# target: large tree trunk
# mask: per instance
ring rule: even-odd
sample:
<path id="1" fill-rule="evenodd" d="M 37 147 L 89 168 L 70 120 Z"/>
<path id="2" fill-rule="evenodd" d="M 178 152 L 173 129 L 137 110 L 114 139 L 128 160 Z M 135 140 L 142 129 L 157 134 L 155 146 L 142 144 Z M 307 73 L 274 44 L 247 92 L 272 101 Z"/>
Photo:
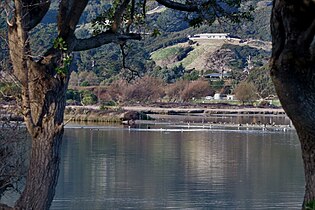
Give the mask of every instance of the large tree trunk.
<path id="1" fill-rule="evenodd" d="M 25 189 L 16 204 L 15 209 L 49 209 L 50 206 L 53 199 L 58 178 L 59 168 L 60 156 L 59 152 L 61 143 L 62 135 L 62 130 L 59 131 L 59 128 L 56 128 L 53 122 L 43 124 L 43 130 L 38 133 L 38 136 L 32 140 L 32 148 L 29 171 L 28 172 L 27 180 Z M 55 131 L 54 134 L 51 134 L 51 130 Z"/>
<path id="2" fill-rule="evenodd" d="M 303 205 L 304 210 L 310 202 L 315 201 L 315 106 L 315 42 L 313 41 L 315 32 L 315 5 L 313 1 L 298 1 L 276 0 L 273 3 L 273 8 L 271 20 L 271 25 L 273 48 L 271 62 L 271 75 L 278 95 L 284 109 L 292 121 L 297 131 L 301 146 L 304 165 L 306 187 Z"/>
<path id="3" fill-rule="evenodd" d="M 62 51 L 53 48 L 39 60 L 33 60 L 30 52 L 28 32 L 25 28 L 26 23 L 24 21 L 28 22 L 27 18 L 22 17 L 23 12 L 19 13 L 17 11 L 15 24 L 9 28 L 8 33 L 10 56 L 12 61 L 14 73 L 21 84 L 22 88 L 22 110 L 25 122 L 32 139 L 32 146 L 29 169 L 25 188 L 21 196 L 16 203 L 14 209 L 49 209 L 54 196 L 59 171 L 60 153 L 61 142 L 63 133 L 63 118 L 65 106 L 65 96 L 70 72 L 63 74 L 56 73 L 56 69 L 62 60 Z M 25 8 L 16 1 L 16 10 L 19 11 Z M 0 206 L 1 209 L 6 207 Z"/>

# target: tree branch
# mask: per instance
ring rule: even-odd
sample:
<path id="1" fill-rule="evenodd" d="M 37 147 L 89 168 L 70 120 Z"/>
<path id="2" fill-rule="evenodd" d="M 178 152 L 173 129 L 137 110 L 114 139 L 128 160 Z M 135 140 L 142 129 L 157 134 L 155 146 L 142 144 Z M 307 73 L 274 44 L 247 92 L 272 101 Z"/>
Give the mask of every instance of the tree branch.
<path id="1" fill-rule="evenodd" d="M 117 42 L 117 43 L 124 42 L 127 40 L 141 40 L 141 38 L 140 34 L 131 33 L 127 34 L 120 34 L 109 31 L 107 31 L 92 37 L 84 39 L 76 39 L 74 49 L 74 51 L 82 51 L 99 47 L 106 44 Z"/>
<path id="2" fill-rule="evenodd" d="M 132 24 L 134 21 L 135 5 L 135 0 L 132 0 L 131 5 L 130 17 L 128 18 L 130 18 L 127 23 L 126 26 L 126 32 L 128 33 L 130 32 L 130 28 Z"/>
<path id="3" fill-rule="evenodd" d="M 29 21 L 27 26 L 25 26 L 27 31 L 29 31 L 38 25 L 46 14 L 48 12 L 51 2 L 50 0 L 36 0 L 38 1 L 33 1 L 30 3 L 24 3 L 28 5 L 26 7 L 27 9 L 26 14 L 28 17 Z"/>
<path id="4" fill-rule="evenodd" d="M 118 32 L 118 31 L 120 27 L 123 14 L 125 11 L 130 1 L 131 0 L 125 0 L 125 2 L 124 0 L 116 10 L 114 16 L 114 20 L 112 26 L 112 31 L 117 32 Z"/>
<path id="5" fill-rule="evenodd" d="M 84 10 L 88 3 L 88 0 L 82 0 L 78 1 L 72 0 L 61 0 L 59 7 L 58 22 L 58 35 L 64 38 L 69 38 L 67 37 L 72 36 L 75 30 L 81 16 Z"/>
<path id="6" fill-rule="evenodd" d="M 198 5 L 189 5 L 176 2 L 175 2 L 168 0 L 155 0 L 159 3 L 169 8 L 182 11 L 192 12 L 196 12 L 200 9 L 198 9 Z"/>

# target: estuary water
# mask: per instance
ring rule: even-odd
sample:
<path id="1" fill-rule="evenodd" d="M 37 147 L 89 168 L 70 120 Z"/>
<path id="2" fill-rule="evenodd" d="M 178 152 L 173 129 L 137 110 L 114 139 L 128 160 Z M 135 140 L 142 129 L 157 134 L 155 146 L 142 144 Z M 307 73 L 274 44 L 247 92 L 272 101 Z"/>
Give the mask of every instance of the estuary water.
<path id="1" fill-rule="evenodd" d="M 51 207 L 52 210 L 62 209 L 77 210 L 116 209 L 298 209 L 303 201 L 304 185 L 303 170 L 300 151 L 300 146 L 294 130 L 287 131 L 236 129 L 170 127 L 166 125 L 151 125 L 138 128 L 132 128 L 117 126 L 101 126 L 89 127 L 71 126 L 65 130 L 59 179 L 54 200 Z"/>

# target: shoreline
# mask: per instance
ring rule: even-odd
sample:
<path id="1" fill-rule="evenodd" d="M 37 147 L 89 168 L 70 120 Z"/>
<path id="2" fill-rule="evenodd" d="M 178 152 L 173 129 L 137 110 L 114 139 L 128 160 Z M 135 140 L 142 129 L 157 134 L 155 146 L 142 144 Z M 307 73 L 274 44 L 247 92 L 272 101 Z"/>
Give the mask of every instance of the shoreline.
<path id="1" fill-rule="evenodd" d="M 218 121 L 210 121 L 215 118 L 229 118 L 246 117 L 265 118 L 282 117 L 287 118 L 287 116 L 282 108 L 264 108 L 254 107 L 224 106 L 215 104 L 195 105 L 196 104 L 190 105 L 184 104 L 182 107 L 181 104 L 164 104 L 142 105 L 136 104 L 138 105 L 133 105 L 117 107 L 106 107 L 102 109 L 98 106 L 67 106 L 65 111 L 64 118 L 65 122 L 101 122 L 122 123 L 122 116 L 127 112 L 134 112 L 141 116 L 140 118 L 135 118 L 132 120 L 141 120 L 145 119 L 168 122 L 178 122 L 182 121 L 196 123 L 229 124 L 234 124 L 234 122 L 228 119 L 224 122 Z M 10 112 L 10 107 L 0 106 L 0 120 L 4 121 L 6 120 L 19 121 L 23 120 L 20 115 Z M 268 123 L 258 121 L 254 123 L 261 125 Z"/>
<path id="2" fill-rule="evenodd" d="M 243 124 L 221 123 L 200 123 L 192 122 L 194 123 L 176 122 L 165 122 L 157 120 L 136 120 L 134 124 L 130 125 L 124 125 L 116 123 L 117 124 L 109 123 L 98 123 L 94 124 L 89 122 L 72 122 L 65 126 L 69 129 L 74 128 L 83 128 L 92 130 L 113 129 L 113 128 L 120 129 L 139 131 L 159 131 L 163 132 L 170 131 L 178 132 L 197 131 L 214 131 L 222 129 L 225 129 L 233 131 L 248 131 L 271 132 L 280 132 L 295 131 L 295 128 L 288 125 L 283 125 L 253 124 Z"/>
<path id="3" fill-rule="evenodd" d="M 161 124 L 189 126 L 194 127 L 192 126 L 219 128 L 248 128 L 265 130 L 263 129 L 280 130 L 290 130 L 295 128 L 290 124 L 289 119 L 283 110 L 279 108 L 245 108 L 221 109 L 207 108 L 199 107 L 201 108 L 174 107 L 170 108 L 145 106 L 124 106 L 126 107 L 120 107 L 119 112 L 113 114 L 119 120 L 119 115 L 129 111 L 143 113 L 153 120 L 135 119 L 131 126 L 144 125 L 144 124 L 151 125 Z M 98 115 L 96 120 L 90 117 L 84 116 L 84 120 L 74 120 L 69 122 L 78 123 L 90 123 L 103 123 L 112 122 L 122 124 L 121 120 L 110 121 L 110 120 L 104 120 L 102 115 Z M 235 123 L 238 118 L 257 118 L 256 123 Z M 97 113 L 100 112 L 95 106 L 91 109 Z M 275 123 L 279 119 L 283 122 L 285 119 L 286 123 Z M 105 116 L 105 119 L 108 117 L 112 118 L 113 113 L 109 116 Z M 262 118 L 261 122 L 258 120 Z M 75 110 L 75 107 L 71 108 Z M 273 121 L 269 120 L 273 118 Z"/>
<path id="4" fill-rule="evenodd" d="M 166 107 L 162 107 L 140 106 L 124 106 L 122 107 L 124 110 L 133 111 L 139 111 L 143 112 L 147 114 L 166 114 L 170 115 L 181 114 L 195 114 L 220 115 L 224 114 L 231 115 L 231 114 L 238 115 L 249 115 L 247 114 L 254 115 L 286 115 L 286 114 L 282 108 L 258 108 L 254 107 L 246 108 L 248 107 L 232 108 L 214 108 L 202 107 L 198 108 L 192 107 L 174 107 L 170 108 Z"/>

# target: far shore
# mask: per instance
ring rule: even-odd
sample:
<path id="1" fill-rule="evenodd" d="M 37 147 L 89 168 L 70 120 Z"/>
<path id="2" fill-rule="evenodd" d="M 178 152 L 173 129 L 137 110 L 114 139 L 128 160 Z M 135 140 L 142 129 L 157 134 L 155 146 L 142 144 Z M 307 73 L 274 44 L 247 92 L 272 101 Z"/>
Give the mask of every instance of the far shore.
<path id="1" fill-rule="evenodd" d="M 148 119 L 159 121 L 175 122 L 184 121 L 182 122 L 209 123 L 215 124 L 219 123 L 226 124 L 230 124 L 234 126 L 234 122 L 219 122 L 209 121 L 209 118 L 221 116 L 225 117 L 242 116 L 248 117 L 252 116 L 275 117 L 281 117 L 288 118 L 282 108 L 263 107 L 235 106 L 230 106 L 223 104 L 186 104 L 164 103 L 151 104 L 153 105 L 139 104 L 113 107 L 87 106 L 67 106 L 65 113 L 65 122 L 99 122 L 122 123 L 122 115 L 127 112 L 135 112 L 140 113 Z M 21 116 L 17 114 L 11 113 L 9 107 L 0 106 L 0 120 L 22 120 Z M 268 123 L 257 121 L 255 126 L 261 126 Z M 141 117 L 140 119 L 133 119 L 138 121 L 145 119 Z M 185 119 L 189 117 L 189 120 Z M 289 124 L 287 122 L 285 126 Z M 271 124 L 271 122 L 267 124 Z"/>
<path id="2" fill-rule="evenodd" d="M 185 105 L 177 104 L 163 104 L 143 105 L 139 105 L 128 105 L 117 107 L 107 107 L 110 109 L 121 109 L 127 111 L 135 111 L 142 112 L 148 114 L 168 114 L 172 115 L 177 114 L 191 114 L 202 113 L 211 115 L 212 114 L 251 114 L 256 115 L 254 114 L 269 115 L 286 115 L 285 111 L 281 108 L 262 107 L 244 106 L 231 106 L 216 104 L 203 104 L 191 105 L 183 104 Z M 95 110 L 100 110 L 100 106 L 96 106 L 67 106 L 68 108 L 81 109 L 81 108 Z"/>

